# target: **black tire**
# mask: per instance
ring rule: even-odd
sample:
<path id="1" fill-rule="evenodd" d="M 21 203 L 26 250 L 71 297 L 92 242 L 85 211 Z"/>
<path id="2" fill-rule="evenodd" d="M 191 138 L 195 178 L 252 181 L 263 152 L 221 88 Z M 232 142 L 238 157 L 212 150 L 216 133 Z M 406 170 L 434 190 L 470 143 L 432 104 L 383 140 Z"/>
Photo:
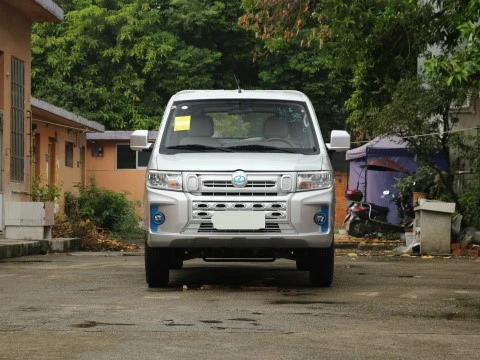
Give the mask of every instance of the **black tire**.
<path id="1" fill-rule="evenodd" d="M 152 288 L 165 287 L 169 284 L 169 249 L 163 248 L 153 248 L 148 246 L 148 244 L 145 244 L 145 269 L 146 279 L 148 286 Z"/>
<path id="2" fill-rule="evenodd" d="M 170 259 L 170 261 L 169 268 L 172 269 L 179 270 L 177 269 L 182 269 L 183 265 L 183 260 L 174 259 Z"/>
<path id="3" fill-rule="evenodd" d="M 329 248 L 321 249 L 312 249 L 310 252 L 309 272 L 311 285 L 317 287 L 330 287 L 333 281 L 334 265 L 334 244 L 332 240 L 332 244 Z"/>
<path id="4" fill-rule="evenodd" d="M 309 260 L 304 258 L 299 258 L 301 259 L 296 260 L 296 266 L 297 270 L 302 271 L 308 271 L 309 269 Z"/>
<path id="5" fill-rule="evenodd" d="M 363 227 L 364 222 L 360 220 L 354 220 L 349 224 L 348 231 L 348 235 L 353 236 L 351 237 L 364 238 L 367 233 L 364 226 Z"/>

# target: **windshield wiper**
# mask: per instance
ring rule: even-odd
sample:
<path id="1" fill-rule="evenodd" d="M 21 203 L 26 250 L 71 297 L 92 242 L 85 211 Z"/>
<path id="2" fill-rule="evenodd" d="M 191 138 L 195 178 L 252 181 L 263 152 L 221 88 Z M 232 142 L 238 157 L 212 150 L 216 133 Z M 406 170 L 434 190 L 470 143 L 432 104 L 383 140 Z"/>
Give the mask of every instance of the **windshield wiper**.
<path id="1" fill-rule="evenodd" d="M 170 146 L 166 147 L 166 149 L 171 150 L 184 150 L 199 151 L 203 152 L 207 151 L 212 150 L 227 152 L 231 152 L 233 151 L 228 148 L 220 147 L 204 145 L 196 144 L 190 144 L 186 145 L 182 145 Z"/>
<path id="2" fill-rule="evenodd" d="M 297 153 L 297 151 L 293 149 L 284 148 L 280 148 L 272 146 L 253 144 L 249 144 L 251 145 L 243 145 L 231 146 L 227 148 L 229 149 L 236 150 L 257 151 L 276 151 L 290 153 Z"/>

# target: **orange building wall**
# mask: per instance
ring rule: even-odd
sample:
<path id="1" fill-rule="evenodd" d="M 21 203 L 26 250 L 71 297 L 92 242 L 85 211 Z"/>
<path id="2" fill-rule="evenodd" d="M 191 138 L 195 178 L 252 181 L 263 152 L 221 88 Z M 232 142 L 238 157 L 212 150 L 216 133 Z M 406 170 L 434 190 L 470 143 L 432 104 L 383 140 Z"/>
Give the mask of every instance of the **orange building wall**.
<path id="1" fill-rule="evenodd" d="M 87 145 L 86 160 L 86 168 L 87 184 L 89 184 L 89 178 L 92 177 L 94 178 L 98 187 L 105 188 L 117 192 L 128 192 L 127 198 L 132 201 L 139 201 L 141 205 L 137 210 L 138 214 L 143 217 L 144 213 L 144 191 L 145 169 L 116 169 L 116 152 L 115 146 L 118 144 L 128 144 L 128 142 L 122 141 L 96 140 L 95 142 L 89 141 Z M 92 155 L 92 147 L 103 147 L 103 157 L 97 157 Z"/>
<path id="2" fill-rule="evenodd" d="M 58 199 L 57 206 L 58 212 L 63 212 L 64 206 L 64 193 L 69 192 L 78 195 L 78 183 L 81 183 L 84 178 L 85 167 L 81 160 L 81 151 L 85 151 L 86 141 L 86 134 L 80 131 L 74 130 L 44 122 L 40 119 L 35 118 L 34 121 L 36 128 L 34 132 L 35 142 L 33 152 L 32 175 L 40 178 L 42 184 L 50 183 L 55 184 L 61 193 Z M 66 142 L 70 142 L 74 144 L 73 153 L 73 167 L 67 167 L 65 164 L 65 146 Z M 49 138 L 53 140 L 55 159 L 50 159 L 48 147 Z M 52 180 L 49 173 L 52 165 L 54 168 L 54 177 Z"/>
<path id="3" fill-rule="evenodd" d="M 336 203 L 335 224 L 335 228 L 339 228 L 343 227 L 343 221 L 345 217 L 347 208 L 347 200 L 345 196 L 347 183 L 347 173 L 343 172 L 335 172 L 335 187 Z"/>
<path id="4" fill-rule="evenodd" d="M 29 121 L 31 94 L 30 95 L 31 83 L 31 52 L 30 33 L 31 21 L 15 9 L 0 1 L 0 58 L 1 56 L 0 65 L 1 66 L 0 73 L 1 78 L 0 85 L 0 110 L 4 111 L 2 155 L 3 169 L 3 176 L 0 182 L 3 186 L 3 194 L 6 200 L 19 201 L 28 200 L 28 196 L 30 185 L 30 176 L 29 172 L 28 159 L 26 159 L 24 181 L 20 183 L 10 182 L 10 143 L 11 93 L 10 88 L 11 76 L 11 58 L 15 57 L 23 61 L 25 66 L 25 129 L 29 129 Z M 25 154 L 29 154 L 29 144 L 27 139 L 25 142 Z"/>

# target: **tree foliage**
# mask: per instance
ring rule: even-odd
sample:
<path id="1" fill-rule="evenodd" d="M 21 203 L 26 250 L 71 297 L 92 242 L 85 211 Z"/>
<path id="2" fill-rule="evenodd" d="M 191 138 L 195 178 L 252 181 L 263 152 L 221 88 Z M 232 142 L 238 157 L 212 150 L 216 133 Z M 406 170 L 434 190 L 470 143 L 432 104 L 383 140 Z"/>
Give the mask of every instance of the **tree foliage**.
<path id="1" fill-rule="evenodd" d="M 453 175 L 459 167 L 447 157 L 446 171 L 435 166 L 433 159 L 436 150 L 450 155 L 452 147 L 460 160 L 477 153 L 471 147 L 476 143 L 464 134 L 456 131 L 459 110 L 471 94 L 479 90 L 480 81 L 480 50 L 479 36 L 480 2 L 476 0 L 357 0 L 347 1 L 325 0 L 302 0 L 293 2 L 289 0 L 242 0 L 247 13 L 238 20 L 242 26 L 255 32 L 257 36 L 265 41 L 265 47 L 273 53 L 296 41 L 303 46 L 319 48 L 324 68 L 329 74 L 330 85 L 335 77 L 340 84 L 349 84 L 350 88 L 343 86 L 348 92 L 344 106 L 348 113 L 347 126 L 356 133 L 358 139 L 367 139 L 382 134 L 396 134 L 406 139 L 419 160 L 435 169 L 451 200 L 455 201 L 460 211 L 464 209 L 454 186 Z"/>
<path id="2" fill-rule="evenodd" d="M 478 0 L 449 0 L 445 1 L 437 1 L 437 5 L 440 9 L 439 13 L 442 19 L 442 27 L 438 29 L 442 36 L 442 39 L 436 43 L 437 50 L 429 54 L 425 66 L 428 73 L 440 73 L 446 77 L 448 85 L 453 86 L 468 86 L 478 90 L 480 86 L 480 4 Z"/>
<path id="3" fill-rule="evenodd" d="M 415 1 L 401 0 L 379 1 L 375 0 L 340 2 L 333 0 L 313 1 L 301 0 L 303 11 L 281 11 L 287 8 L 290 0 L 261 0 L 259 1 L 244 1 L 244 5 L 250 14 L 241 18 L 241 24 L 246 28 L 254 28 L 266 42 L 267 46 L 274 50 L 281 41 L 280 35 L 285 34 L 282 41 L 291 41 L 292 33 L 303 44 L 327 49 L 324 54 L 327 69 L 350 84 L 351 90 L 345 104 L 349 114 L 349 127 L 354 128 L 361 124 L 362 131 L 373 132 L 377 129 L 366 129 L 364 125 L 369 124 L 371 112 L 389 103 L 396 84 L 404 77 L 416 75 L 417 69 L 417 57 L 426 50 L 437 22 L 432 19 L 432 6 Z M 264 20 L 262 16 L 268 16 L 277 21 L 271 22 Z M 266 4 L 274 4 L 270 8 Z"/>
<path id="4" fill-rule="evenodd" d="M 236 23 L 241 11 L 239 1 L 177 0 L 164 1 L 148 0 L 62 0 L 56 2 L 65 9 L 65 22 L 58 24 L 34 24 L 32 38 L 33 59 L 32 64 L 32 89 L 35 96 L 104 124 L 107 129 L 142 128 L 156 128 L 165 105 L 172 94 L 182 89 L 223 87 L 230 88 L 235 86 L 234 73 L 246 86 L 256 81 L 256 65 L 252 62 L 255 40 L 252 35 L 241 30 Z"/>

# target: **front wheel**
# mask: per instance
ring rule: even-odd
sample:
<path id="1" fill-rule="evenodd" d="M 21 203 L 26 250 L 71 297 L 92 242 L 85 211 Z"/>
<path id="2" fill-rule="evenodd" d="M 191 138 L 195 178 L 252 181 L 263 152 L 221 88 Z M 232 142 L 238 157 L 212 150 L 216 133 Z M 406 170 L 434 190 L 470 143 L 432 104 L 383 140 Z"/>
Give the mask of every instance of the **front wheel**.
<path id="1" fill-rule="evenodd" d="M 348 235 L 352 236 L 353 237 L 361 238 L 366 237 L 364 236 L 368 234 L 367 227 L 364 221 L 360 220 L 356 219 L 358 220 L 352 220 L 349 225 L 347 231 Z"/>
<path id="2" fill-rule="evenodd" d="M 152 288 L 163 287 L 167 287 L 169 280 L 169 267 L 170 263 L 169 258 L 169 248 L 153 248 L 149 246 L 145 242 L 145 271 L 147 284 Z"/>
<path id="3" fill-rule="evenodd" d="M 333 240 L 331 246 L 327 248 L 315 249 L 310 250 L 309 263 L 310 277 L 310 281 L 312 286 L 319 287 L 330 287 L 333 281 L 334 265 L 334 245 Z"/>

